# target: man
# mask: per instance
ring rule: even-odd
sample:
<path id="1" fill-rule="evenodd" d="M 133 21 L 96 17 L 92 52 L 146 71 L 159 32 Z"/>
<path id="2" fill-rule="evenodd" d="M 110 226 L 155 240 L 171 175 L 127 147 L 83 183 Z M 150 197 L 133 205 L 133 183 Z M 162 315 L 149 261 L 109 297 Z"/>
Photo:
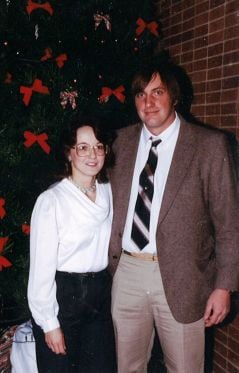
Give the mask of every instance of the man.
<path id="1" fill-rule="evenodd" d="M 202 373 L 204 364 L 204 328 L 220 323 L 229 312 L 230 304 L 230 292 L 238 287 L 239 249 L 239 208 L 236 181 L 232 158 L 225 136 L 219 131 L 188 123 L 174 110 L 180 100 L 180 89 L 171 64 L 152 65 L 145 66 L 135 77 L 132 86 L 137 111 L 142 123 L 137 124 L 120 130 L 115 144 L 116 164 L 111 177 L 114 200 L 114 216 L 110 246 L 110 269 L 114 276 L 112 294 L 112 311 L 116 340 L 118 360 L 118 373 L 143 373 L 147 371 L 147 363 L 152 341 L 154 326 L 157 331 L 164 354 L 165 363 L 169 373 Z"/>

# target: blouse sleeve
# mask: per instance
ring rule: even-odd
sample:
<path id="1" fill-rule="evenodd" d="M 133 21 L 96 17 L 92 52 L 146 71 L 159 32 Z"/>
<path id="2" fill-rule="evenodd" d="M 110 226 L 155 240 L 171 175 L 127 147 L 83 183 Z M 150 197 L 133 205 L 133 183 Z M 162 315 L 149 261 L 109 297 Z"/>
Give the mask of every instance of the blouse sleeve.
<path id="1" fill-rule="evenodd" d="M 55 276 L 57 265 L 58 241 L 59 243 L 56 216 L 56 199 L 54 195 L 51 191 L 46 191 L 39 196 L 33 210 L 31 221 L 30 248 L 30 269 L 28 287 L 28 300 L 30 309 L 35 322 L 46 332 L 59 327 L 59 323 L 57 316 L 59 307 L 56 298 L 56 289 Z"/>

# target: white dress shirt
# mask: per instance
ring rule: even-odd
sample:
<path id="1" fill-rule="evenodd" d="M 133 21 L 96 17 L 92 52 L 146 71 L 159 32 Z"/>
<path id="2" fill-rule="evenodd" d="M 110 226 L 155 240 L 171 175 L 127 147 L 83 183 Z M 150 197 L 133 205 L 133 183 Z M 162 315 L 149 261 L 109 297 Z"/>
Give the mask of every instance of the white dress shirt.
<path id="1" fill-rule="evenodd" d="M 174 151 L 178 137 L 180 125 L 180 121 L 176 112 L 176 117 L 172 124 L 157 137 L 153 135 L 148 130 L 145 125 L 143 126 L 140 137 L 136 160 L 128 209 L 127 216 L 122 239 L 122 248 L 130 252 L 140 252 L 139 249 L 131 238 L 132 225 L 136 201 L 138 193 L 139 178 L 140 174 L 146 163 L 151 145 L 152 140 L 161 139 L 162 141 L 157 147 L 158 159 L 157 166 L 154 177 L 154 193 L 151 207 L 150 222 L 149 243 L 140 251 L 151 253 L 156 253 L 156 232 L 158 219 L 166 183 Z"/>
<path id="2" fill-rule="evenodd" d="M 55 270 L 61 271 L 82 273 L 89 272 L 97 272 L 106 268 L 108 264 L 108 247 L 111 230 L 112 216 L 112 198 L 110 185 L 96 183 L 96 202 L 91 200 L 66 178 L 55 184 L 39 196 L 34 207 L 31 220 L 30 251 L 30 268 L 28 288 L 28 296 L 29 306 L 35 321 L 45 332 L 57 328 L 59 324 L 57 317 L 59 307 L 56 298 Z"/>

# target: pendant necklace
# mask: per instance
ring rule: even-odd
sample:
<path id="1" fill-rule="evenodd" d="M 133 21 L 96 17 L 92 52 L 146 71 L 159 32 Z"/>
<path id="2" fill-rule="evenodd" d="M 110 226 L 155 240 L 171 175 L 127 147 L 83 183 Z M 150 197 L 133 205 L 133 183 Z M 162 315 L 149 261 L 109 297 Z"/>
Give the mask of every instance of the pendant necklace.
<path id="1" fill-rule="evenodd" d="M 96 184 L 94 179 L 94 183 L 88 187 L 85 187 L 81 186 L 73 181 L 72 177 L 69 177 L 69 179 L 72 183 L 74 185 L 82 192 L 87 195 L 88 193 L 93 192 L 96 190 Z"/>

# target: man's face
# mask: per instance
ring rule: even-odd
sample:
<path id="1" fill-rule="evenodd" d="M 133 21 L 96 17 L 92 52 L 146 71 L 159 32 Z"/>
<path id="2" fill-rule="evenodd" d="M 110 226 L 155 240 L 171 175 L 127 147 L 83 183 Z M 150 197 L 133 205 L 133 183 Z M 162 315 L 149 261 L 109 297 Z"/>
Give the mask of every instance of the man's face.
<path id="1" fill-rule="evenodd" d="M 167 88 L 162 82 L 159 74 L 156 74 L 151 80 L 145 88 L 135 96 L 135 103 L 138 114 L 141 120 L 143 121 L 150 132 L 155 135 L 158 135 L 168 127 L 171 125 L 175 118 L 175 112 L 172 100 L 170 96 Z"/>

